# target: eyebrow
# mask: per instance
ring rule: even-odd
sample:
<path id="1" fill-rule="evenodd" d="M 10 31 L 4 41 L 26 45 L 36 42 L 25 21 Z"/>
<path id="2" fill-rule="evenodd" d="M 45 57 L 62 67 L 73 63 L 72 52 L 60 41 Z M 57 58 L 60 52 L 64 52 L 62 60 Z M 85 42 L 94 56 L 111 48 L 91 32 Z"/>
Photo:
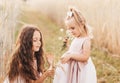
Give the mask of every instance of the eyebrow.
<path id="1" fill-rule="evenodd" d="M 40 39 L 42 38 L 34 37 L 32 38 L 35 39 Z"/>

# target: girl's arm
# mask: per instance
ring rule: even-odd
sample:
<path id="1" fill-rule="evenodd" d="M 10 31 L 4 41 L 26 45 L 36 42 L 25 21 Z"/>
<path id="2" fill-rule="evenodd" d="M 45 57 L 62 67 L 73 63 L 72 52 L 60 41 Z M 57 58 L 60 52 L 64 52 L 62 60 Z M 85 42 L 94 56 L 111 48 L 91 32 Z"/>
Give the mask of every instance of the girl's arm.
<path id="1" fill-rule="evenodd" d="M 88 59 L 90 55 L 91 44 L 90 40 L 86 40 L 83 45 L 83 52 L 79 55 L 75 54 L 71 54 L 69 53 L 65 56 L 61 58 L 62 62 L 62 63 L 66 63 L 71 59 L 82 62 L 86 62 Z"/>
<path id="2" fill-rule="evenodd" d="M 54 69 L 50 70 L 48 70 L 41 75 L 40 78 L 39 78 L 33 82 L 36 83 L 43 83 L 46 78 L 54 75 Z"/>

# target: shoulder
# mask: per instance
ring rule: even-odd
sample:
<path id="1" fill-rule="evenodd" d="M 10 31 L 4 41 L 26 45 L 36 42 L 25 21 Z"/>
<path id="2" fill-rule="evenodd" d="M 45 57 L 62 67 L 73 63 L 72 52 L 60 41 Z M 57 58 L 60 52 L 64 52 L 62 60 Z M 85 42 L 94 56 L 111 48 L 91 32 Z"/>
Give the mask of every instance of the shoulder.
<path id="1" fill-rule="evenodd" d="M 89 37 L 85 37 L 83 41 L 83 48 L 90 48 L 91 44 L 91 39 Z"/>
<path id="2" fill-rule="evenodd" d="M 90 42 L 91 40 L 91 38 L 87 36 L 86 37 L 82 37 L 78 39 L 84 44 L 86 42 Z"/>
<path id="3" fill-rule="evenodd" d="M 91 38 L 89 37 L 84 37 L 83 42 L 91 42 Z"/>

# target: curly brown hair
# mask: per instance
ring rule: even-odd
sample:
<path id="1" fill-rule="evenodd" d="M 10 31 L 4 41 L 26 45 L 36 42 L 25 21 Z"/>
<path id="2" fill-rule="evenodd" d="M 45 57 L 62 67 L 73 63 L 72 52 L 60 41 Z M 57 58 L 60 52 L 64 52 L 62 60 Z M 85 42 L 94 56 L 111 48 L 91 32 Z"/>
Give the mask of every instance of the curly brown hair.
<path id="1" fill-rule="evenodd" d="M 25 79 L 26 83 L 32 83 L 29 81 L 34 80 L 36 80 L 39 73 L 42 72 L 43 72 L 44 63 L 43 54 L 43 46 L 42 35 L 40 31 L 37 27 L 33 26 L 24 26 L 24 27 L 20 33 L 18 37 L 18 39 L 16 47 L 18 47 L 14 54 L 13 55 L 12 60 L 10 64 L 10 68 L 8 72 L 8 76 L 11 83 L 17 76 L 20 76 Z M 41 37 L 40 42 L 41 40 L 41 46 L 39 50 L 40 51 L 35 52 L 33 56 L 33 54 L 32 50 L 33 42 L 33 35 L 35 31 L 39 31 Z M 37 69 L 36 71 L 33 67 L 33 58 L 35 58 L 37 62 Z"/>

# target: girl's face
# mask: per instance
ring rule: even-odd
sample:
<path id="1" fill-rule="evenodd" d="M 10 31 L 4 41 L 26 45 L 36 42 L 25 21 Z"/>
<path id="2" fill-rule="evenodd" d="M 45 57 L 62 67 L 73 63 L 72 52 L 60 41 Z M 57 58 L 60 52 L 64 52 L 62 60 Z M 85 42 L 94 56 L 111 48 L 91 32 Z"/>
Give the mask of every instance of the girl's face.
<path id="1" fill-rule="evenodd" d="M 35 31 L 33 35 L 33 45 L 32 49 L 34 52 L 39 51 L 41 44 L 40 38 L 41 40 L 40 32 L 39 31 Z"/>
<path id="2" fill-rule="evenodd" d="M 72 17 L 71 19 L 69 19 L 66 23 L 68 31 L 69 29 L 70 31 L 71 32 L 73 36 L 78 37 L 80 37 L 81 33 L 80 35 L 80 26 L 78 26 L 78 25 Z"/>

